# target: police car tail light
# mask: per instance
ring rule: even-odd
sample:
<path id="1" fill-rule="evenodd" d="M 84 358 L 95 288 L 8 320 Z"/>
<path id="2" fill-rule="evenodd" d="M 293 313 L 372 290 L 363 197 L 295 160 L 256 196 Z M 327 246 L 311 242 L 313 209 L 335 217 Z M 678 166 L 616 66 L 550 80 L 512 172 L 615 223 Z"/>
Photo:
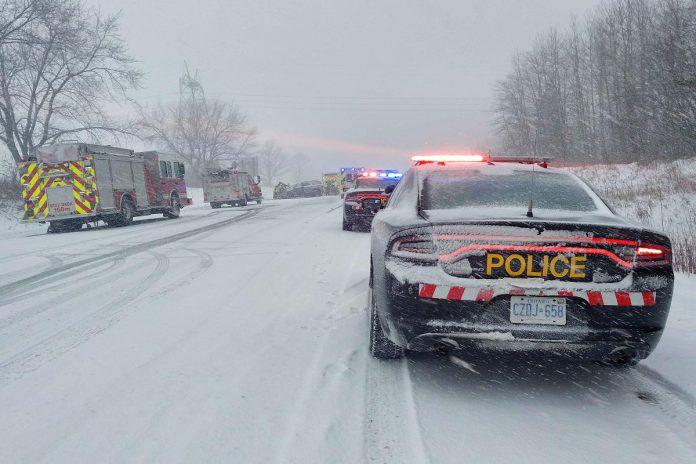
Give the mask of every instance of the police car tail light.
<path id="1" fill-rule="evenodd" d="M 640 267 L 665 265 L 669 264 L 671 260 L 670 251 L 668 247 L 662 245 L 648 244 L 643 243 L 636 249 L 636 265 Z"/>
<path id="2" fill-rule="evenodd" d="M 435 263 L 437 260 L 437 248 L 432 236 L 411 236 L 400 238 L 394 242 L 391 249 L 391 255 L 395 257 L 410 260 Z"/>

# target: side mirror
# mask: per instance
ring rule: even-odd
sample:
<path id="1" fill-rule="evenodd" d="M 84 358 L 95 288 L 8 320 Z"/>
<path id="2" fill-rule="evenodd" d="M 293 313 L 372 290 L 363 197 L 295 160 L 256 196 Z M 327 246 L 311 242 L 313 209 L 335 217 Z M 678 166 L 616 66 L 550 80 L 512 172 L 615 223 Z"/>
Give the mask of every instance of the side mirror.
<path id="1" fill-rule="evenodd" d="M 384 191 L 385 194 L 390 195 L 392 194 L 396 186 L 392 185 L 390 185 L 386 187 Z"/>

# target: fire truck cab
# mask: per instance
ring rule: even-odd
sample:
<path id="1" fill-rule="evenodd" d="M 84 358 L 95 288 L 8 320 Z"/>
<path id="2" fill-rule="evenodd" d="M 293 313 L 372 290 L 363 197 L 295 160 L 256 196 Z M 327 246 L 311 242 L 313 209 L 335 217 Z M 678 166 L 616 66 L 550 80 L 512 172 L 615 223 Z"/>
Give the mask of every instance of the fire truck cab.
<path id="1" fill-rule="evenodd" d="M 128 149 L 80 143 L 66 143 L 36 148 L 33 159 L 19 165 L 24 207 L 24 222 L 50 223 L 49 232 L 66 232 L 80 229 L 83 224 L 102 220 L 111 226 L 121 226 L 130 224 L 135 216 L 163 213 L 168 218 L 179 218 L 181 207 L 191 204 L 183 177 L 185 170 L 183 164 L 154 151 L 138 153 Z"/>

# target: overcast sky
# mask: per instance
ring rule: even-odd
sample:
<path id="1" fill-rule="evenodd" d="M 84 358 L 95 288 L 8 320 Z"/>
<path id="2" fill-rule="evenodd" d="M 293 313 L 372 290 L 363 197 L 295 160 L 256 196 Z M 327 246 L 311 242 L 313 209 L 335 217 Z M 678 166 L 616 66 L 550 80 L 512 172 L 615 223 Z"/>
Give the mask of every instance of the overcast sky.
<path id="1" fill-rule="evenodd" d="M 512 53 L 529 47 L 537 34 L 553 26 L 564 28 L 574 14 L 581 17 L 601 0 L 254 0 L 237 1 L 207 0 L 88 0 L 106 12 L 122 11 L 122 35 L 147 74 L 146 88 L 135 96 L 148 104 L 176 100 L 184 60 L 199 73 L 207 95 L 235 101 L 259 130 L 261 138 L 274 138 L 289 152 L 301 151 L 321 158 L 320 167 L 326 170 L 336 165 L 365 164 L 378 168 L 396 164 L 401 167 L 411 152 L 472 147 L 490 148 L 494 139 L 490 113 L 495 82 L 509 72 Z"/>

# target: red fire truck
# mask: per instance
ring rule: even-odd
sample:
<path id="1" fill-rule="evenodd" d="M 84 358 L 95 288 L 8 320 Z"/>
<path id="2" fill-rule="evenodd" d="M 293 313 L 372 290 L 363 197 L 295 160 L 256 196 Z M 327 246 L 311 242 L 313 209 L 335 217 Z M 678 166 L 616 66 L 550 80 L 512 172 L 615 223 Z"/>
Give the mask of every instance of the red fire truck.
<path id="1" fill-rule="evenodd" d="M 79 230 L 86 223 L 103 220 L 110 226 L 121 226 L 130 224 L 136 216 L 162 213 L 169 218 L 179 218 L 181 207 L 192 204 L 187 195 L 183 164 L 155 151 L 137 153 L 129 149 L 80 143 L 66 143 L 37 148 L 32 160 L 19 164 L 20 180 L 22 184 L 25 222 L 50 222 L 49 232 L 63 232 Z"/>
<path id="2" fill-rule="evenodd" d="M 221 170 L 208 170 L 203 177 L 204 201 L 210 203 L 212 209 L 220 208 L 224 204 L 228 204 L 232 206 L 246 206 L 249 201 L 256 201 L 258 205 L 262 203 L 263 198 L 260 186 L 260 178 L 253 179 L 249 173 L 245 172 L 241 172 L 234 169 L 225 169 Z"/>

